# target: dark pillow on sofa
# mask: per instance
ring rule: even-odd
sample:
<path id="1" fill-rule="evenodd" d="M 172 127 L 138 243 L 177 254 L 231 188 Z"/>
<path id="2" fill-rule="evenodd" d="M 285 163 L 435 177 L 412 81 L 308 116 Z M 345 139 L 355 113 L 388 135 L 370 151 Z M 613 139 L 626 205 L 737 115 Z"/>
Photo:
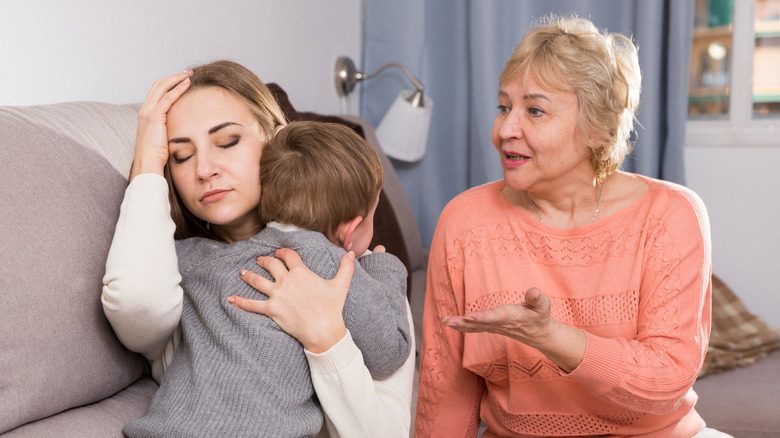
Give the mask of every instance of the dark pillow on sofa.
<path id="1" fill-rule="evenodd" d="M 712 320 L 710 340 L 702 369 L 699 376 L 720 372 L 739 366 L 749 366 L 775 349 L 780 348 L 780 330 L 771 326 L 758 316 L 751 313 L 735 293 L 718 276 L 712 275 Z"/>

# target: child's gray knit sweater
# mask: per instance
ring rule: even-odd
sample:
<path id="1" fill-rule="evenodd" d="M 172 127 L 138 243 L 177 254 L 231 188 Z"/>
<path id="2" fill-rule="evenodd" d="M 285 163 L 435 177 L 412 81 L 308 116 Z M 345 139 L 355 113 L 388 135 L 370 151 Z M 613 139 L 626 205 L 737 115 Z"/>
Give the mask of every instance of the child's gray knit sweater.
<path id="1" fill-rule="evenodd" d="M 128 423 L 123 431 L 130 437 L 207 437 L 211 436 L 296 437 L 317 435 L 322 425 L 323 416 L 313 390 L 307 361 L 300 343 L 280 329 L 270 318 L 238 309 L 226 301 L 230 294 L 259 299 L 268 298 L 245 283 L 239 277 L 240 269 L 250 269 L 270 279 L 270 275 L 255 264 L 259 255 L 273 255 L 277 248 L 290 248 L 297 251 L 306 265 L 323 279 L 335 276 L 345 251 L 329 242 L 322 234 L 310 231 L 285 232 L 269 227 L 247 241 L 227 244 L 199 237 L 176 242 L 183 288 L 185 292 L 181 321 L 182 339 L 154 397 L 148 415 Z M 406 271 L 402 263 L 391 254 L 377 253 L 359 258 L 344 309 L 345 322 L 373 377 L 384 378 L 396 371 L 408 359 L 411 339 L 406 313 Z"/>

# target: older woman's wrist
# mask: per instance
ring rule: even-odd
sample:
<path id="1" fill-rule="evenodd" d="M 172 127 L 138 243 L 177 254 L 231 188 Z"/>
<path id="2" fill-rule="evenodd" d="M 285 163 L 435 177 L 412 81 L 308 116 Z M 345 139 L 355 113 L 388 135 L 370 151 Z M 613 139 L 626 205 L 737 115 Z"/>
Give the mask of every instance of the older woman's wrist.
<path id="1" fill-rule="evenodd" d="M 558 321 L 551 320 L 552 327 L 548 337 L 536 347 L 559 367 L 564 373 L 570 373 L 580 365 L 584 358 L 587 345 L 587 338 L 586 333 L 582 330 Z"/>

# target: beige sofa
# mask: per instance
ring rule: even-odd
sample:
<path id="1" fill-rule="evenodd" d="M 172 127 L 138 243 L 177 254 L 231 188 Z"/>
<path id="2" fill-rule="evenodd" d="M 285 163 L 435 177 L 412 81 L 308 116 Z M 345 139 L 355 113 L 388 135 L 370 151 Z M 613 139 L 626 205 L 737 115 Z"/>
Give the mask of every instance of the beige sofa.
<path id="1" fill-rule="evenodd" d="M 118 341 L 106 319 L 99 302 L 106 259 L 132 159 L 138 106 L 88 102 L 74 102 L 30 107 L 0 107 L 0 223 L 2 227 L 2 261 L 0 269 L 0 434 L 4 438 L 27 437 L 120 437 L 125 421 L 144 415 L 157 385 L 150 377 L 145 359 L 125 349 Z M 424 292 L 425 256 L 415 218 L 401 185 L 387 158 L 380 152 L 386 172 L 383 205 L 377 213 L 377 238 L 406 263 L 411 273 L 410 297 L 420 298 Z M 371 127 L 358 117 L 349 120 L 381 152 Z M 292 118 L 318 118 L 312 113 L 297 113 L 287 101 L 285 108 Z M 284 93 L 276 87 L 279 98 L 286 101 Z M 421 315 L 421 304 L 414 314 Z"/>
<path id="2" fill-rule="evenodd" d="M 92 102 L 72 102 L 30 107 L 0 107 L 0 212 L 2 259 L 0 269 L 0 434 L 4 438 L 31 437 L 120 437 L 125 421 L 143 415 L 157 386 L 150 377 L 145 359 L 125 349 L 117 340 L 103 314 L 99 299 L 105 262 L 133 154 L 137 105 L 116 105 Z M 705 376 L 695 386 L 701 397 L 699 408 L 706 421 L 741 438 L 780 437 L 780 352 L 775 352 L 749 367 Z M 424 292 L 426 256 L 410 204 L 388 159 L 380 153 L 386 172 L 385 197 L 377 215 L 377 239 L 405 261 L 411 273 L 410 296 L 418 337 Z M 281 89 L 274 88 L 291 119 L 323 117 L 315 114 L 295 112 Z M 354 116 L 347 121 L 362 132 L 377 149 L 381 150 L 370 126 Z"/>

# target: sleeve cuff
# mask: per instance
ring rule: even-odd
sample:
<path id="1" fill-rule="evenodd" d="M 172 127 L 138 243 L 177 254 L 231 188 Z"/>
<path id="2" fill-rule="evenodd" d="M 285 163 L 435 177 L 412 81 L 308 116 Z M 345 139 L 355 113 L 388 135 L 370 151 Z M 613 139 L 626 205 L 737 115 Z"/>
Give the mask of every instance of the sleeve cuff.
<path id="1" fill-rule="evenodd" d="M 344 368 L 358 355 L 362 360 L 362 354 L 354 342 L 348 329 L 346 335 L 337 343 L 324 353 L 313 353 L 304 349 L 305 354 L 309 363 L 311 374 L 326 374 L 336 372 Z"/>
<path id="2" fill-rule="evenodd" d="M 366 271 L 370 272 L 378 270 L 398 272 L 407 275 L 407 272 L 405 267 L 398 257 L 388 253 L 372 253 L 370 254 L 365 254 L 358 259 L 360 264 Z"/>
<path id="3" fill-rule="evenodd" d="M 605 394 L 619 385 L 625 372 L 624 346 L 616 339 L 602 338 L 586 332 L 587 346 L 583 360 L 577 368 L 567 375 L 582 384 L 594 394 Z"/>
<path id="4" fill-rule="evenodd" d="M 155 173 L 143 173 L 145 174 L 140 174 L 134 177 L 125 191 L 129 192 L 155 190 L 159 190 L 163 187 L 166 192 L 168 191 L 167 182 L 163 176 Z"/>

